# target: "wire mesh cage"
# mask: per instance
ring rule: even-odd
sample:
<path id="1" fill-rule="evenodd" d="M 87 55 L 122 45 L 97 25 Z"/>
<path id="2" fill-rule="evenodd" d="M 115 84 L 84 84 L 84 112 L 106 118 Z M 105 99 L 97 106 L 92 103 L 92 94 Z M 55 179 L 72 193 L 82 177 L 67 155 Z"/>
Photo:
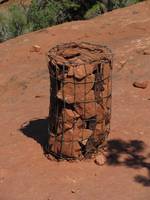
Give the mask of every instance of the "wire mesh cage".
<path id="1" fill-rule="evenodd" d="M 49 139 L 48 143 L 49 147 L 49 152 L 57 158 L 60 159 L 78 159 L 89 158 L 99 150 L 106 142 L 110 129 L 112 86 L 112 53 L 107 47 L 83 42 L 81 43 L 70 43 L 59 45 L 51 49 L 48 54 L 49 62 L 50 84 L 50 100 L 49 123 Z"/>

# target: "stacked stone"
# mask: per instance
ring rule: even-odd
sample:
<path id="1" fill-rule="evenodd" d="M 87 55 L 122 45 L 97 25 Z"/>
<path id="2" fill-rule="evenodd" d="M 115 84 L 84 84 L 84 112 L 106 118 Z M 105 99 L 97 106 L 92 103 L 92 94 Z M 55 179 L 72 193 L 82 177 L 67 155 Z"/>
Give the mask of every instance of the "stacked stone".
<path id="1" fill-rule="evenodd" d="M 111 85 L 112 55 L 109 49 L 101 46 L 84 43 L 77 44 L 75 43 L 70 43 L 68 44 L 60 45 L 50 50 L 48 55 L 49 59 L 49 67 L 51 86 L 51 91 L 49 121 L 49 130 L 50 132 L 49 145 L 51 153 L 58 157 L 77 159 L 85 157 L 89 157 L 96 152 L 100 145 L 102 145 L 106 138 L 109 132 L 109 128 L 111 111 Z"/>

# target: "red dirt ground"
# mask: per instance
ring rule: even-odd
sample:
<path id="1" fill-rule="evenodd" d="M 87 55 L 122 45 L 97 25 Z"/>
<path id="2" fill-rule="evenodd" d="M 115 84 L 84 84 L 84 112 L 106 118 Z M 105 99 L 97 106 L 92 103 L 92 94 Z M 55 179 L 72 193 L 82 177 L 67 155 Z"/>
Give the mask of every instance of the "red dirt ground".
<path id="1" fill-rule="evenodd" d="M 150 184 L 150 155 L 149 151 L 150 147 L 150 139 L 149 139 L 150 125 L 150 55 L 143 55 L 143 49 L 150 49 L 150 4 L 148 1 L 127 8 L 114 11 L 88 21 L 82 21 L 67 23 L 16 38 L 1 44 L 0 45 L 0 150 L 0 200 L 79 200 L 146 200 L 150 199 L 150 192 L 149 188 Z M 107 163 L 101 167 L 96 165 L 93 160 L 71 163 L 50 161 L 44 156 L 42 147 L 47 137 L 47 120 L 49 105 L 49 79 L 46 54 L 49 49 L 57 44 L 70 41 L 85 41 L 108 45 L 112 50 L 114 54 L 113 89 L 112 123 L 108 146 L 109 148 Z M 134 88 L 132 84 L 135 81 L 149 81 L 149 86 L 145 89 Z M 32 45 L 41 45 L 41 52 L 31 52 Z"/>

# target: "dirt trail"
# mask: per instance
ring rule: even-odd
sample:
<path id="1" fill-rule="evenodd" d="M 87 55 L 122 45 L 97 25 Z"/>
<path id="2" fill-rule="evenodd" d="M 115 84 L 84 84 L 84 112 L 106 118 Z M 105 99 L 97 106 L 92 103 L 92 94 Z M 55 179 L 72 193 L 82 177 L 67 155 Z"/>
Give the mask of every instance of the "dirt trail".
<path id="1" fill-rule="evenodd" d="M 148 1 L 127 8 L 116 10 L 88 21 L 82 21 L 67 23 L 22 36 L 0 44 L 0 149 L 0 200 L 63 200 L 75 200 L 79 199 L 84 200 L 115 200 L 119 199 L 124 200 L 148 200 L 150 196 L 149 188 L 150 184 L 150 154 L 149 156 L 150 144 L 149 135 L 150 129 L 150 56 L 143 53 L 144 49 L 150 49 L 150 2 Z M 49 104 L 49 81 L 46 54 L 50 48 L 60 43 L 68 42 L 69 41 L 85 41 L 108 45 L 112 50 L 114 54 L 113 91 L 112 123 L 111 132 L 108 145 L 110 149 L 108 156 L 107 164 L 102 167 L 95 165 L 93 161 L 89 161 L 72 163 L 64 162 L 58 163 L 50 161 L 44 156 L 42 146 L 47 138 L 47 119 Z M 132 86 L 133 81 L 142 81 L 149 80 L 149 86 L 145 89 L 140 89 Z M 41 45 L 41 52 L 31 52 L 32 45 Z"/>

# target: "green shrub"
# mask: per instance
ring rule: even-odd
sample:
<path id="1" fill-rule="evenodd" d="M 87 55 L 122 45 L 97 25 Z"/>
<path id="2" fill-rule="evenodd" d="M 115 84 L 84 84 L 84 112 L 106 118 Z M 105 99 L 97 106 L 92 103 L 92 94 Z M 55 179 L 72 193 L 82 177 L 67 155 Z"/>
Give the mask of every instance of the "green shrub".
<path id="1" fill-rule="evenodd" d="M 28 32 L 32 31 L 32 27 L 31 24 L 28 23 L 27 18 L 27 10 L 21 6 L 19 5 L 15 5 L 10 6 L 7 12 L 3 13 L 1 11 L 0 16 L 0 42 L 4 41 L 11 38 L 21 35 Z"/>
<path id="2" fill-rule="evenodd" d="M 142 1 L 144 0 L 111 0 L 112 4 L 112 9 L 115 9 L 125 7 Z"/>
<path id="3" fill-rule="evenodd" d="M 105 12 L 106 8 L 104 4 L 99 2 L 98 2 L 95 4 L 89 9 L 88 10 L 85 14 L 84 17 L 86 19 L 92 18 L 96 16 Z"/>
<path id="4" fill-rule="evenodd" d="M 8 30 L 7 19 L 5 15 L 3 14 L 5 13 L 0 13 L 0 42 L 2 42 L 8 39 L 9 35 L 8 37 Z"/>
<path id="5" fill-rule="evenodd" d="M 28 21 L 32 24 L 33 28 L 33 30 L 38 30 L 38 29 L 47 27 L 53 25 L 58 24 L 63 22 L 72 20 L 72 13 L 78 8 L 78 4 L 75 3 L 69 0 L 57 1 L 52 0 L 48 0 L 43 2 L 39 2 L 36 0 L 32 0 L 31 4 L 28 11 Z"/>
<path id="6" fill-rule="evenodd" d="M 8 25 L 9 29 L 10 37 L 15 37 L 24 33 L 28 32 L 29 24 L 27 22 L 27 18 L 25 9 L 21 6 L 17 5 L 12 5 L 9 9 Z"/>
<path id="7" fill-rule="evenodd" d="M 54 4 L 50 3 L 47 4 L 44 8 L 39 6 L 36 0 L 32 0 L 32 2 L 29 8 L 27 16 L 28 18 L 28 22 L 32 24 L 33 30 L 38 30 L 38 29 L 47 27 L 56 23 L 56 17 L 57 9 L 58 9 L 55 4 L 54 2 Z"/>

